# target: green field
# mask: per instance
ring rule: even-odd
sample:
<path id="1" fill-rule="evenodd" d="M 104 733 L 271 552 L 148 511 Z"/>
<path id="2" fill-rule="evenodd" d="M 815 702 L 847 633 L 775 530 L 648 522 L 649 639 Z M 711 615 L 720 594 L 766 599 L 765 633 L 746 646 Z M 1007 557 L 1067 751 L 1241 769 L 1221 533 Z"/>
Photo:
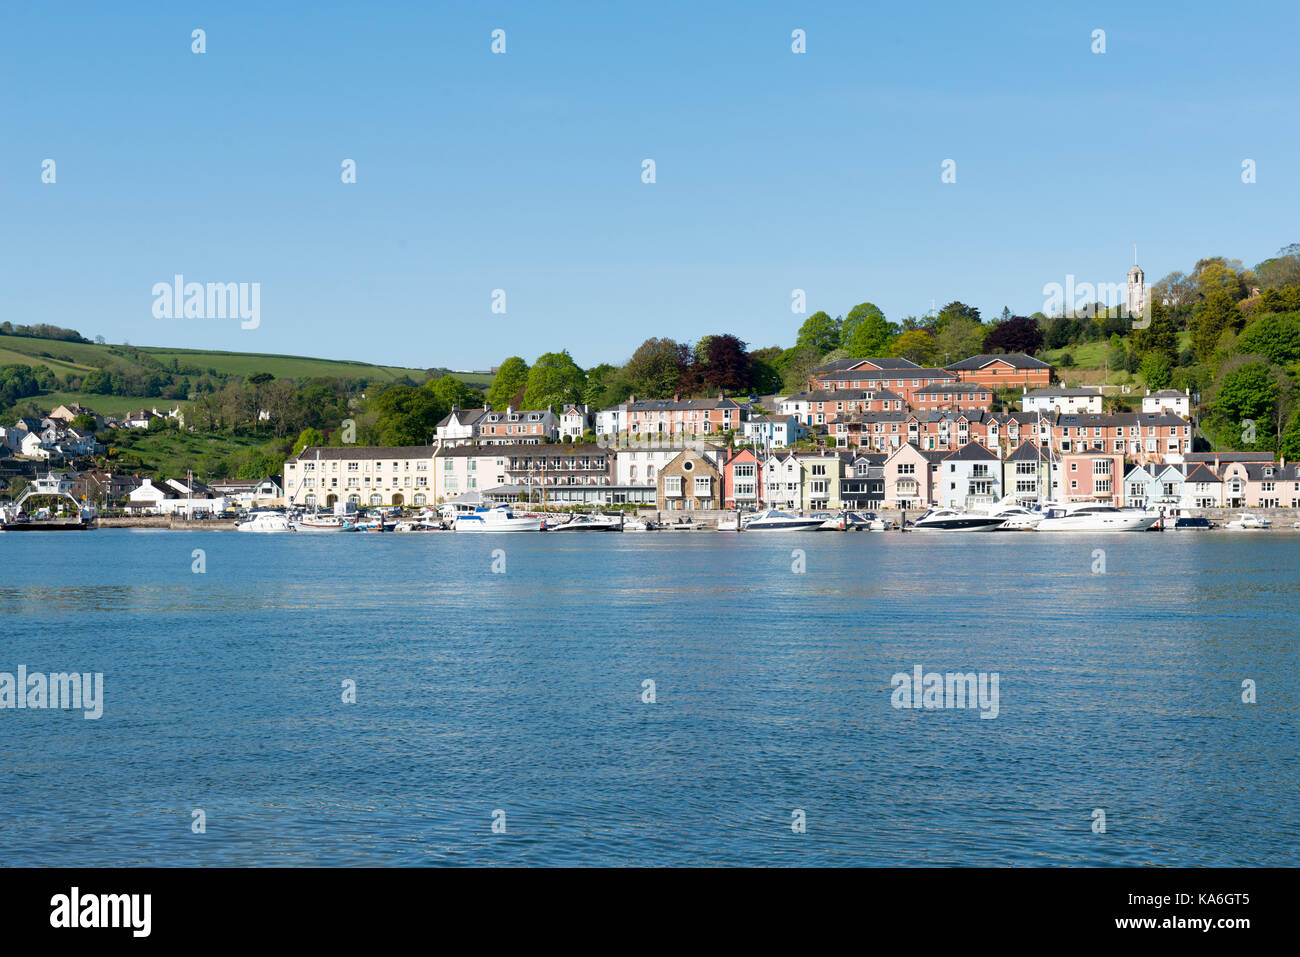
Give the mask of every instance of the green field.
<path id="1" fill-rule="evenodd" d="M 425 380 L 425 370 L 414 368 L 376 365 L 353 361 L 266 354 L 181 349 L 162 347 L 138 347 L 138 351 L 148 354 L 168 366 L 173 358 L 180 364 L 215 370 L 219 374 L 244 376 L 256 372 L 267 372 L 279 378 L 341 377 L 391 381 L 407 376 L 417 382 Z M 75 372 L 82 374 L 92 369 L 115 363 L 132 364 L 132 359 L 117 346 L 69 342 L 0 335 L 0 364 L 21 363 L 36 366 L 44 364 L 60 374 Z"/>

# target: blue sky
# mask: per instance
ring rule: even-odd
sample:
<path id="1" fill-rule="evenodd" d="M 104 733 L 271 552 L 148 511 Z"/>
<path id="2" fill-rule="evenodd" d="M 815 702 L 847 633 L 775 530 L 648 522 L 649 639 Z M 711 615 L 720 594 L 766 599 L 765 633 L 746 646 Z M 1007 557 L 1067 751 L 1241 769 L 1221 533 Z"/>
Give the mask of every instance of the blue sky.
<path id="1" fill-rule="evenodd" d="M 54 323 L 136 344 L 316 355 L 425 367 L 484 368 L 508 356 L 568 348 L 581 365 L 623 361 L 645 337 L 733 332 L 755 347 L 792 344 L 801 317 L 791 313 L 791 289 L 806 289 L 809 309 L 839 314 L 868 299 L 895 320 L 959 298 L 991 315 L 1041 309 L 1045 282 L 1122 282 L 1136 241 L 1149 282 L 1217 253 L 1253 264 L 1300 237 L 1300 131 L 1295 124 L 1297 3 L 1200 3 L 974 4 L 594 3 L 315 4 L 305 13 L 261 3 L 7 5 L 0 17 L 0 263 L 4 320 Z M 196 282 L 261 282 L 261 324 L 254 330 L 225 319 L 155 319 L 151 287 L 179 273 Z M 492 289 L 506 290 L 506 314 L 490 312 Z M 191 53 L 192 29 L 206 30 L 207 53 Z M 506 54 L 490 53 L 493 29 L 506 30 Z M 793 29 L 806 30 L 807 54 L 791 53 Z M 655 159 L 657 183 L 641 183 L 642 159 Z M 340 163 L 356 160 L 357 183 L 341 183 Z M 57 183 L 41 183 L 43 159 L 56 160 Z M 1241 163 L 1256 160 L 1257 183 L 1242 184 Z M 1106 30 L 1106 53 L 1091 53 L 1093 29 Z M 941 183 L 943 160 L 956 160 L 957 182 Z"/>

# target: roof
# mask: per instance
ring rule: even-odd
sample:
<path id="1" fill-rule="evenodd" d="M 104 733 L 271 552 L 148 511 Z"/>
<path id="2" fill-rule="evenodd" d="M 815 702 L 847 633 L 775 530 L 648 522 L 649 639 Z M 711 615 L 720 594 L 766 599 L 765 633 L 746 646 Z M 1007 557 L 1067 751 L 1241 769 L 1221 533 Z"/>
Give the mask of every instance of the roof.
<path id="1" fill-rule="evenodd" d="M 997 461 L 999 457 L 978 442 L 970 442 L 957 450 L 946 455 L 943 461 Z"/>
<path id="2" fill-rule="evenodd" d="M 1069 413 L 1061 415 L 1057 424 L 1063 427 L 1103 427 L 1150 426 L 1186 426 L 1188 422 L 1179 416 L 1164 412 L 1153 413 Z"/>
<path id="3" fill-rule="evenodd" d="M 875 370 L 884 371 L 906 370 L 921 369 L 919 365 L 904 358 L 890 357 L 878 358 L 848 358 L 833 361 L 813 368 L 812 375 L 827 373 L 852 371 L 859 367 L 868 366 Z"/>
<path id="4" fill-rule="evenodd" d="M 1198 452 L 1188 453 L 1185 457 L 1188 462 L 1200 462 L 1213 463 L 1217 461 L 1222 463 L 1241 462 L 1273 462 L 1274 453 L 1265 451 L 1266 452 Z"/>
<path id="5" fill-rule="evenodd" d="M 1197 463 L 1185 474 L 1185 482 L 1190 483 L 1200 483 L 1204 484 L 1221 483 L 1221 478 L 1214 473 L 1210 468 L 1201 463 Z"/>
<path id="6" fill-rule="evenodd" d="M 917 395 L 938 394 L 949 394 L 981 392 L 991 395 L 992 390 L 988 387 L 977 383 L 952 383 L 946 382 L 939 384 L 933 384 L 921 387 L 915 391 Z"/>
<path id="7" fill-rule="evenodd" d="M 431 458 L 439 448 L 433 445 L 398 447 L 349 446 L 309 446 L 287 461 L 291 462 L 323 460 L 413 458 Z"/>
<path id="8" fill-rule="evenodd" d="M 1015 450 L 1008 455 L 1007 461 L 1046 461 L 1050 458 L 1045 450 L 1029 441 L 1024 441 Z"/>
<path id="9" fill-rule="evenodd" d="M 670 411 L 693 410 L 709 410 L 721 408 L 747 408 L 748 404 L 743 404 L 728 398 L 713 398 L 709 399 L 695 399 L 675 400 L 671 399 L 657 400 L 639 400 L 627 404 L 627 411 Z"/>
<path id="10" fill-rule="evenodd" d="M 999 361 L 1006 363 L 1018 369 L 1051 369 L 1049 364 L 1025 354 L 1011 353 L 1007 354 L 986 354 L 974 356 L 947 366 L 948 370 L 977 370 Z"/>
<path id="11" fill-rule="evenodd" d="M 1098 390 L 1087 388 L 1057 387 L 1055 388 L 1038 388 L 1025 393 L 1025 397 L 1092 397 L 1101 398 L 1102 394 Z"/>

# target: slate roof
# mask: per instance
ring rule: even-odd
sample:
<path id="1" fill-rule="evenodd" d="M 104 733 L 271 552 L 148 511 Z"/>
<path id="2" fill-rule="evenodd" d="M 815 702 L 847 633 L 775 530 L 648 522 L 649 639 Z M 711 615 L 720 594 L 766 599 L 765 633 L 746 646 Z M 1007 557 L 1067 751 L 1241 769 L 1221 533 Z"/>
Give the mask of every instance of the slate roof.
<path id="1" fill-rule="evenodd" d="M 1050 364 L 1024 354 L 1016 354 L 984 354 L 971 357 L 947 366 L 948 370 L 977 370 L 997 361 L 1002 361 L 1018 369 L 1050 369 Z"/>

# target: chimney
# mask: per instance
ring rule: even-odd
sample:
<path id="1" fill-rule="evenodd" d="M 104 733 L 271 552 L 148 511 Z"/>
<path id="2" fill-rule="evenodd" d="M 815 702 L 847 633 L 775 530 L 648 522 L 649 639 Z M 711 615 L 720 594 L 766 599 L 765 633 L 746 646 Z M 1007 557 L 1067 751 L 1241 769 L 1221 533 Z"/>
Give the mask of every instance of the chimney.
<path id="1" fill-rule="evenodd" d="M 673 402 L 680 402 L 680 392 L 675 392 L 673 396 Z"/>

